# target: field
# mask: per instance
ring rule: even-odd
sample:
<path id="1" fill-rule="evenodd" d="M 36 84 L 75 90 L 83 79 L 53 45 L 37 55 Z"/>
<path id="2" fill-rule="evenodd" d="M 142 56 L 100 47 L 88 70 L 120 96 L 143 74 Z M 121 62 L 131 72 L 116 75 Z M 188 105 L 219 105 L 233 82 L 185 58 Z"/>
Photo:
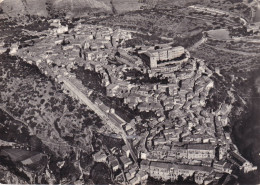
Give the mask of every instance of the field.
<path id="1" fill-rule="evenodd" d="M 233 13 L 238 15 L 242 15 L 244 18 L 249 19 L 250 19 L 251 15 L 251 10 L 244 2 L 243 4 L 243 0 L 199 0 L 201 1 L 195 0 L 185 0 L 187 1 L 177 0 L 174 1 L 170 0 L 160 0 L 156 7 L 158 9 L 170 10 L 176 7 L 180 7 L 183 8 L 187 7 L 191 5 L 202 5 L 206 7 L 214 8 L 225 11 Z"/>
<path id="2" fill-rule="evenodd" d="M 1 150 L 0 155 L 5 156 L 9 156 L 13 162 L 22 161 L 33 156 L 37 154 L 37 152 L 33 152 L 24 150 L 16 149 L 2 149 L 2 152 Z"/>
<path id="3" fill-rule="evenodd" d="M 139 3 L 139 0 L 113 0 L 112 3 L 112 4 L 114 8 L 116 13 L 123 13 L 125 12 L 139 10 L 142 6 L 146 5 L 143 3 Z"/>
<path id="4" fill-rule="evenodd" d="M 222 72 L 226 73 L 233 72 L 230 74 L 235 74 L 241 72 L 246 74 L 248 71 L 256 69 L 259 67 L 259 56 L 250 54 L 250 52 L 248 53 L 244 53 L 240 51 L 242 50 L 233 50 L 235 46 L 227 43 L 221 43 L 225 45 L 227 48 L 218 47 L 219 43 L 215 41 L 212 43 L 208 43 L 201 46 L 195 51 L 191 52 L 194 57 L 200 58 L 205 60 L 207 64 L 215 68 L 216 67 L 220 68 Z M 228 46 L 233 46 L 229 49 Z M 217 56 L 222 56 L 220 57 L 215 57 Z"/>

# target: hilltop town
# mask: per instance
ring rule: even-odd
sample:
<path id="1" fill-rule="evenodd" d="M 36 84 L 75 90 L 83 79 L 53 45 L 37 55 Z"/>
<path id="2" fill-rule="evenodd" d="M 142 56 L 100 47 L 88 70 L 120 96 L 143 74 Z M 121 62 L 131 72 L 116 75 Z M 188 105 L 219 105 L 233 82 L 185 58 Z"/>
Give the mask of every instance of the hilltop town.
<path id="1" fill-rule="evenodd" d="M 208 106 L 209 94 L 214 85 L 212 75 L 221 75 L 221 70 L 209 68 L 204 60 L 193 57 L 187 49 L 181 46 L 174 46 L 170 43 L 151 45 L 136 45 L 132 47 L 125 47 L 125 43 L 134 37 L 131 30 L 86 24 L 79 23 L 72 29 L 60 24 L 60 20 L 55 19 L 50 21 L 54 28 L 43 32 L 46 36 L 38 39 L 32 47 L 19 47 L 13 44 L 9 51 L 10 55 L 19 57 L 28 64 L 35 66 L 46 76 L 59 85 L 63 92 L 94 113 L 100 118 L 103 126 L 97 133 L 113 138 L 121 139 L 124 144 L 114 147 L 104 147 L 92 150 L 93 160 L 97 163 L 104 163 L 112 170 L 113 183 L 137 184 L 147 182 L 148 178 L 153 178 L 158 180 L 174 182 L 180 178 L 191 179 L 198 184 L 207 184 L 220 181 L 224 183 L 235 177 L 238 171 L 249 172 L 258 169 L 240 154 L 236 145 L 232 142 L 230 134 L 225 128 L 230 124 L 229 115 L 232 108 L 231 103 L 223 103 L 215 110 Z M 59 126 L 64 134 L 69 133 L 74 130 L 61 122 Z M 46 138 L 45 144 L 50 146 L 55 139 L 57 133 L 53 132 L 50 138 Z M 33 133 L 41 134 L 41 126 L 31 128 Z"/>
<path id="2" fill-rule="evenodd" d="M 260 178 L 260 120 L 259 111 L 260 97 L 259 90 L 260 52 L 260 0 L 90 0 L 0 0 L 0 165 L 0 183 L 5 184 L 221 184 L 260 184 Z"/>

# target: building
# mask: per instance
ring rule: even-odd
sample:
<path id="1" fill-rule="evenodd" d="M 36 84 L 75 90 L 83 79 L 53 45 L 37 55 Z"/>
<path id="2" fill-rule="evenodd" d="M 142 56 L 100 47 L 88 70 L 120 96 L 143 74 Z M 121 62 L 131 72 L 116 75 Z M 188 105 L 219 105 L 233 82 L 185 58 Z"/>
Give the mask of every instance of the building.
<path id="1" fill-rule="evenodd" d="M 119 82 L 111 84 L 110 83 L 107 87 L 106 85 L 106 92 L 107 96 L 111 97 L 115 96 L 119 98 L 124 98 L 128 97 L 133 86 L 134 85 L 132 85 L 128 83 L 124 83 Z"/>
<path id="2" fill-rule="evenodd" d="M 97 162 L 106 162 L 107 160 L 107 155 L 106 155 L 101 151 L 99 152 L 98 152 L 93 155 L 93 159 Z"/>
<path id="3" fill-rule="evenodd" d="M 115 84 L 111 84 L 107 86 L 106 89 L 107 96 L 111 97 L 115 96 L 119 87 L 119 85 Z"/>
<path id="4" fill-rule="evenodd" d="M 188 150 L 188 159 L 198 159 L 209 158 L 214 159 L 215 157 L 215 147 L 213 145 L 209 144 L 189 144 L 188 147 L 187 152 Z"/>
<path id="5" fill-rule="evenodd" d="M 241 166 L 239 166 L 241 170 L 242 168 L 246 174 L 247 173 L 251 171 L 257 170 L 257 167 L 256 166 L 252 166 L 254 165 L 248 161 L 243 157 L 239 154 L 235 152 L 231 151 L 230 154 L 232 157 L 232 158 L 236 163 L 237 164 Z"/>
<path id="6" fill-rule="evenodd" d="M 161 179 L 165 181 L 169 180 L 171 178 L 170 174 L 170 170 L 171 164 L 169 163 L 155 162 L 151 162 L 149 169 L 150 175 L 150 176 L 155 178 L 157 179 Z"/>
<path id="7" fill-rule="evenodd" d="M 170 148 L 164 145 L 167 143 L 169 144 L 172 140 L 170 135 L 166 135 L 167 141 L 163 138 L 159 138 L 155 140 L 154 141 L 155 148 L 150 153 L 149 157 L 153 158 L 154 159 L 162 159 L 166 157 L 174 158 L 179 159 L 194 159 L 198 160 L 213 159 L 215 158 L 215 147 L 209 144 L 190 144 L 182 146 L 173 146 Z M 178 135 L 175 139 L 175 137 L 173 138 L 174 142 L 178 142 Z"/>
<path id="8" fill-rule="evenodd" d="M 176 60 L 180 57 L 184 56 L 185 54 L 185 50 L 183 47 L 179 46 L 180 47 L 169 47 L 158 49 L 156 49 L 156 46 L 154 49 L 146 51 L 143 55 L 142 53 L 142 57 L 144 61 L 151 69 L 167 65 L 176 63 Z"/>
<path id="9" fill-rule="evenodd" d="M 132 161 L 130 160 L 131 159 L 125 156 L 121 156 L 123 157 L 120 157 L 120 159 L 123 165 L 124 165 L 124 169 L 125 169 L 132 164 Z"/>
<path id="10" fill-rule="evenodd" d="M 150 162 L 151 161 L 146 160 L 142 160 L 140 163 L 140 169 L 143 171 L 148 171 L 149 170 Z"/>
<path id="11" fill-rule="evenodd" d="M 117 171 L 119 168 L 119 163 L 116 157 L 111 155 L 108 157 L 108 163 L 112 169 L 113 171 Z"/>
<path id="12" fill-rule="evenodd" d="M 177 179 L 179 177 L 177 176 L 182 176 L 185 178 L 191 176 L 193 176 L 196 172 L 196 174 L 200 174 L 200 176 L 207 176 L 213 173 L 213 168 L 209 167 L 202 166 L 182 165 L 178 165 L 170 163 L 158 162 L 151 162 L 150 164 L 148 173 L 149 173 L 151 177 L 165 181 L 169 180 L 173 181 Z"/>

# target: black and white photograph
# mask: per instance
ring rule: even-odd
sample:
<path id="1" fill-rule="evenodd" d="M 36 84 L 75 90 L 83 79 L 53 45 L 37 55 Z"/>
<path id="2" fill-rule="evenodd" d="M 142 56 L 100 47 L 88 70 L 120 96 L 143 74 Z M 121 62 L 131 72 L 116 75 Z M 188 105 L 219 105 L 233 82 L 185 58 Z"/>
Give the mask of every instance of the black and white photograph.
<path id="1" fill-rule="evenodd" d="M 36 184 L 119 185 L 260 185 L 260 0 L 0 0 L 0 184 Z"/>

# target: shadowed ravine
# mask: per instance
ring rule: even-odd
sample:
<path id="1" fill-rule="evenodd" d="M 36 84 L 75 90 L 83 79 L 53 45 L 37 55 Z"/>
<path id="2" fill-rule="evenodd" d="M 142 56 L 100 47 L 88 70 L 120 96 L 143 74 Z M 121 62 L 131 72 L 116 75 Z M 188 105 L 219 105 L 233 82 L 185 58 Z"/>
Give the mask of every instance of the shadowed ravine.
<path id="1" fill-rule="evenodd" d="M 246 116 L 236 123 L 234 124 L 233 131 L 234 140 L 240 151 L 248 160 L 258 167 L 258 171 L 247 174 L 240 174 L 238 179 L 241 184 L 259 184 L 260 182 L 260 141 L 260 95 L 258 89 L 260 85 L 259 80 L 259 76 L 256 72 L 252 79 L 250 86 L 254 89 L 251 97 L 248 104 L 248 108 Z"/>

